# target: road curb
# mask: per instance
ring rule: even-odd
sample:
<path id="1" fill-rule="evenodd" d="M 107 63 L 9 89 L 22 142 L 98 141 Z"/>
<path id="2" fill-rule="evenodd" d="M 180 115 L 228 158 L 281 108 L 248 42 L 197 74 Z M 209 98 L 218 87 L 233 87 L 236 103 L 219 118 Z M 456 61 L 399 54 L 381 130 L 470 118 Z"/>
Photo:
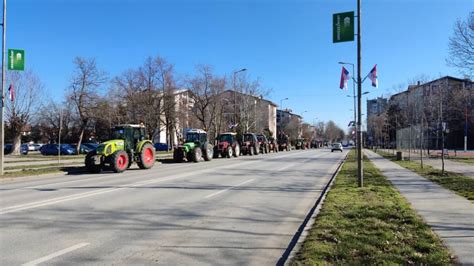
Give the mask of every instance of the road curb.
<path id="1" fill-rule="evenodd" d="M 312 227 L 324 201 L 333 183 L 335 178 L 339 173 L 348 156 L 348 152 L 341 161 L 337 167 L 331 178 L 324 188 L 322 194 L 318 198 L 315 203 L 306 216 L 303 222 L 299 227 L 297 231 L 291 240 L 287 248 L 283 254 L 276 264 L 280 266 L 284 265 L 288 265 L 295 256 L 300 249 L 309 232 Z"/>

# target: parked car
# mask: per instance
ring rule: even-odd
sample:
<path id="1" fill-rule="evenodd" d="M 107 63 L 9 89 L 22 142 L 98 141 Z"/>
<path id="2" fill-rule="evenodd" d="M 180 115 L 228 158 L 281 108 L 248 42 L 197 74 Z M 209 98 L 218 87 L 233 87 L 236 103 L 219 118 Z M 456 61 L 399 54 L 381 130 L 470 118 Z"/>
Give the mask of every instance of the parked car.
<path id="1" fill-rule="evenodd" d="M 336 149 L 336 151 L 338 150 L 342 152 L 343 152 L 343 147 L 341 143 L 333 143 L 331 147 L 331 152 L 334 152 Z"/>
<path id="2" fill-rule="evenodd" d="M 32 144 L 26 143 L 21 145 L 25 145 L 28 149 L 28 151 L 35 151 L 35 146 Z"/>
<path id="3" fill-rule="evenodd" d="M 86 154 L 90 152 L 90 151 L 94 151 L 97 148 L 98 144 L 92 143 L 82 143 L 80 149 L 80 154 Z M 75 145 L 70 145 L 76 150 L 77 148 L 77 144 L 73 144 Z"/>
<path id="4" fill-rule="evenodd" d="M 58 155 L 59 149 L 59 145 L 57 144 L 46 144 L 41 147 L 40 151 L 42 155 Z M 60 154 L 63 155 L 72 155 L 76 154 L 76 150 L 75 147 L 69 144 L 61 144 L 60 147 Z"/>
<path id="5" fill-rule="evenodd" d="M 34 151 L 39 151 L 40 149 L 44 144 L 38 143 L 34 144 L 32 144 L 34 148 Z"/>
<path id="6" fill-rule="evenodd" d="M 154 146 L 156 151 L 168 151 L 168 147 L 169 148 L 167 144 L 165 143 L 155 143 Z"/>
<path id="7" fill-rule="evenodd" d="M 4 154 L 8 154 L 12 153 L 13 149 L 13 145 L 11 144 L 5 144 L 4 147 Z M 23 155 L 27 155 L 28 153 L 28 145 L 26 144 L 21 144 L 20 149 L 20 154 Z"/>
<path id="8" fill-rule="evenodd" d="M 257 138 L 255 134 L 253 133 L 244 133 L 242 143 L 240 143 L 241 151 L 242 155 L 258 155 L 260 150 L 260 146 Z"/>
<path id="9" fill-rule="evenodd" d="M 81 145 L 83 145 L 91 149 L 92 150 L 98 149 L 96 148 L 100 145 L 97 143 L 84 143 Z"/>

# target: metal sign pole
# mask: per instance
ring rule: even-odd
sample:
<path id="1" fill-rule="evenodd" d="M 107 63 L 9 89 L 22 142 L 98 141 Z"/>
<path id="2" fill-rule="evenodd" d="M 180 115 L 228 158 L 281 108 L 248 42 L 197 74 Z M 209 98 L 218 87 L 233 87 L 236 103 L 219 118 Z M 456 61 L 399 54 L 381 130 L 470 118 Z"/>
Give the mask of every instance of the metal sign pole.
<path id="1" fill-rule="evenodd" d="M 2 33 L 2 70 L 1 101 L 0 122 L 1 126 L 0 135 L 0 149 L 1 147 L 0 156 L 0 175 L 4 175 L 4 119 L 5 101 L 4 92 L 6 81 L 6 72 L 5 68 L 6 54 L 6 0 L 3 0 L 3 10 Z"/>
<path id="2" fill-rule="evenodd" d="M 362 115 L 361 108 L 362 85 L 361 76 L 361 0 L 357 0 L 357 59 L 357 63 L 358 67 L 357 68 L 358 91 L 357 102 L 358 106 L 357 135 L 357 154 L 358 176 L 358 183 L 359 187 L 363 187 L 363 175 L 362 152 L 362 142 L 361 113 Z"/>

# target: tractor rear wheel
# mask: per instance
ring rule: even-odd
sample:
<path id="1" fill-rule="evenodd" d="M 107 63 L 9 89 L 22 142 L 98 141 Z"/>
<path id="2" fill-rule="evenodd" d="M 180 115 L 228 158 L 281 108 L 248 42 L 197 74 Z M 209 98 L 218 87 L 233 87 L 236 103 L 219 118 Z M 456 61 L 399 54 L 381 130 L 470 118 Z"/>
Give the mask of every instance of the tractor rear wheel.
<path id="1" fill-rule="evenodd" d="M 202 152 L 200 148 L 198 147 L 196 147 L 192 152 L 192 158 L 193 162 L 197 163 L 198 162 L 201 160 L 202 156 Z"/>
<path id="2" fill-rule="evenodd" d="M 129 162 L 129 158 L 127 153 L 125 151 L 121 150 L 117 151 L 111 155 L 111 167 L 114 172 L 119 173 L 120 173 L 126 170 L 128 166 Z"/>
<path id="3" fill-rule="evenodd" d="M 234 152 L 233 156 L 235 157 L 239 157 L 240 155 L 240 145 L 238 144 L 236 144 L 234 148 Z"/>
<path id="4" fill-rule="evenodd" d="M 102 170 L 102 166 L 101 164 L 97 165 L 95 163 L 95 158 L 93 157 L 97 156 L 97 154 L 95 150 L 88 153 L 85 158 L 85 165 L 88 172 L 93 173 L 100 173 Z"/>
<path id="5" fill-rule="evenodd" d="M 155 151 L 154 146 L 149 143 L 145 143 L 147 144 L 144 144 L 141 151 L 139 155 L 139 160 L 137 161 L 137 165 L 138 165 L 140 169 L 149 169 L 153 167 L 155 162 Z"/>
<path id="6" fill-rule="evenodd" d="M 211 161 L 213 157 L 213 146 L 211 144 L 207 143 L 206 142 L 203 146 L 202 155 L 205 161 Z"/>

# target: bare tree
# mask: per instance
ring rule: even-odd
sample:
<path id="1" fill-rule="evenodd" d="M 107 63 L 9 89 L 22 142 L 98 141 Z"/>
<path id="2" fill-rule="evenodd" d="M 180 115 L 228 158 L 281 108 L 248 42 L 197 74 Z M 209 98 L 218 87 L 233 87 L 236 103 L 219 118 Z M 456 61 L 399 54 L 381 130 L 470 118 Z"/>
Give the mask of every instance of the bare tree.
<path id="1" fill-rule="evenodd" d="M 19 154 L 21 142 L 21 137 L 23 129 L 31 122 L 33 116 L 37 114 L 38 109 L 41 104 L 41 98 L 43 86 L 38 77 L 31 71 L 27 71 L 23 72 L 9 72 L 8 80 L 12 89 L 13 97 L 11 100 L 5 99 L 6 112 L 5 115 L 6 116 L 7 128 L 10 132 L 12 136 L 12 154 Z"/>
<path id="2" fill-rule="evenodd" d="M 61 140 L 68 141 L 72 140 L 72 134 L 74 126 L 74 120 L 75 120 L 71 111 L 71 102 L 61 103 L 56 102 L 51 99 L 40 107 L 40 111 L 38 115 L 38 126 L 40 127 L 44 137 L 46 138 L 48 142 L 58 142 L 58 137 L 59 131 L 61 131 Z M 63 127 L 59 130 L 60 125 Z M 62 118 L 62 123 L 59 122 Z"/>
<path id="3" fill-rule="evenodd" d="M 336 123 L 330 120 L 330 121 L 327 122 L 325 132 L 326 130 L 325 134 L 330 142 L 339 141 L 343 139 L 344 137 L 344 132 L 341 128 L 336 125 Z"/>
<path id="4" fill-rule="evenodd" d="M 93 115 L 94 109 L 96 106 L 96 101 L 98 97 L 98 89 L 103 85 L 104 85 L 107 79 L 105 73 L 97 68 L 96 61 L 92 58 L 88 59 L 79 57 L 76 57 L 74 61 L 75 70 L 71 82 L 69 89 L 69 99 L 73 104 L 77 113 L 79 121 L 79 135 L 77 147 L 77 153 L 79 153 L 84 133 L 89 124 Z"/>
<path id="5" fill-rule="evenodd" d="M 205 130 L 211 130 L 213 134 L 217 133 L 219 132 L 214 132 L 216 129 L 216 124 L 217 118 L 220 114 L 217 112 L 221 109 L 221 104 L 219 95 L 224 91 L 226 83 L 225 78 L 216 77 L 213 73 L 212 68 L 209 66 L 201 65 L 196 67 L 198 72 L 196 76 L 186 80 L 186 86 L 191 92 L 191 97 L 193 98 L 194 106 L 194 113 L 197 119 Z"/>
<path id="6" fill-rule="evenodd" d="M 283 128 L 283 132 L 291 139 L 289 140 L 294 140 L 298 138 L 299 138 L 300 134 L 301 122 L 299 118 L 295 116 L 291 116 L 290 119 L 290 120 Z"/>
<path id="7" fill-rule="evenodd" d="M 460 19 L 456 21 L 453 34 L 449 39 L 448 50 L 449 48 L 449 56 L 446 60 L 449 66 L 452 66 L 458 69 L 459 72 L 467 77 L 472 79 L 474 76 L 474 12 L 470 12 L 466 21 L 460 20 Z"/>
<path id="8" fill-rule="evenodd" d="M 153 140 L 164 142 L 171 139 L 174 135 L 175 111 L 175 98 L 174 100 L 175 86 L 174 73 L 173 66 L 163 58 L 157 56 L 147 58 L 142 66 L 135 70 L 131 69 L 126 71 L 118 77 L 114 78 L 111 93 L 114 97 L 115 101 L 115 106 L 123 115 L 123 122 L 132 123 L 145 123 L 148 133 Z M 163 130 L 166 130 L 167 140 L 161 140 L 160 135 Z"/>
<path id="9" fill-rule="evenodd" d="M 266 90 L 262 88 L 261 83 L 259 79 L 251 80 L 248 74 L 241 74 L 235 81 L 235 89 L 238 93 L 237 101 L 238 111 L 237 116 L 238 130 L 242 133 L 252 131 L 257 132 L 260 127 L 257 123 L 262 118 L 258 116 L 261 110 L 259 110 L 260 100 L 262 99 L 270 93 L 270 90 Z"/>

